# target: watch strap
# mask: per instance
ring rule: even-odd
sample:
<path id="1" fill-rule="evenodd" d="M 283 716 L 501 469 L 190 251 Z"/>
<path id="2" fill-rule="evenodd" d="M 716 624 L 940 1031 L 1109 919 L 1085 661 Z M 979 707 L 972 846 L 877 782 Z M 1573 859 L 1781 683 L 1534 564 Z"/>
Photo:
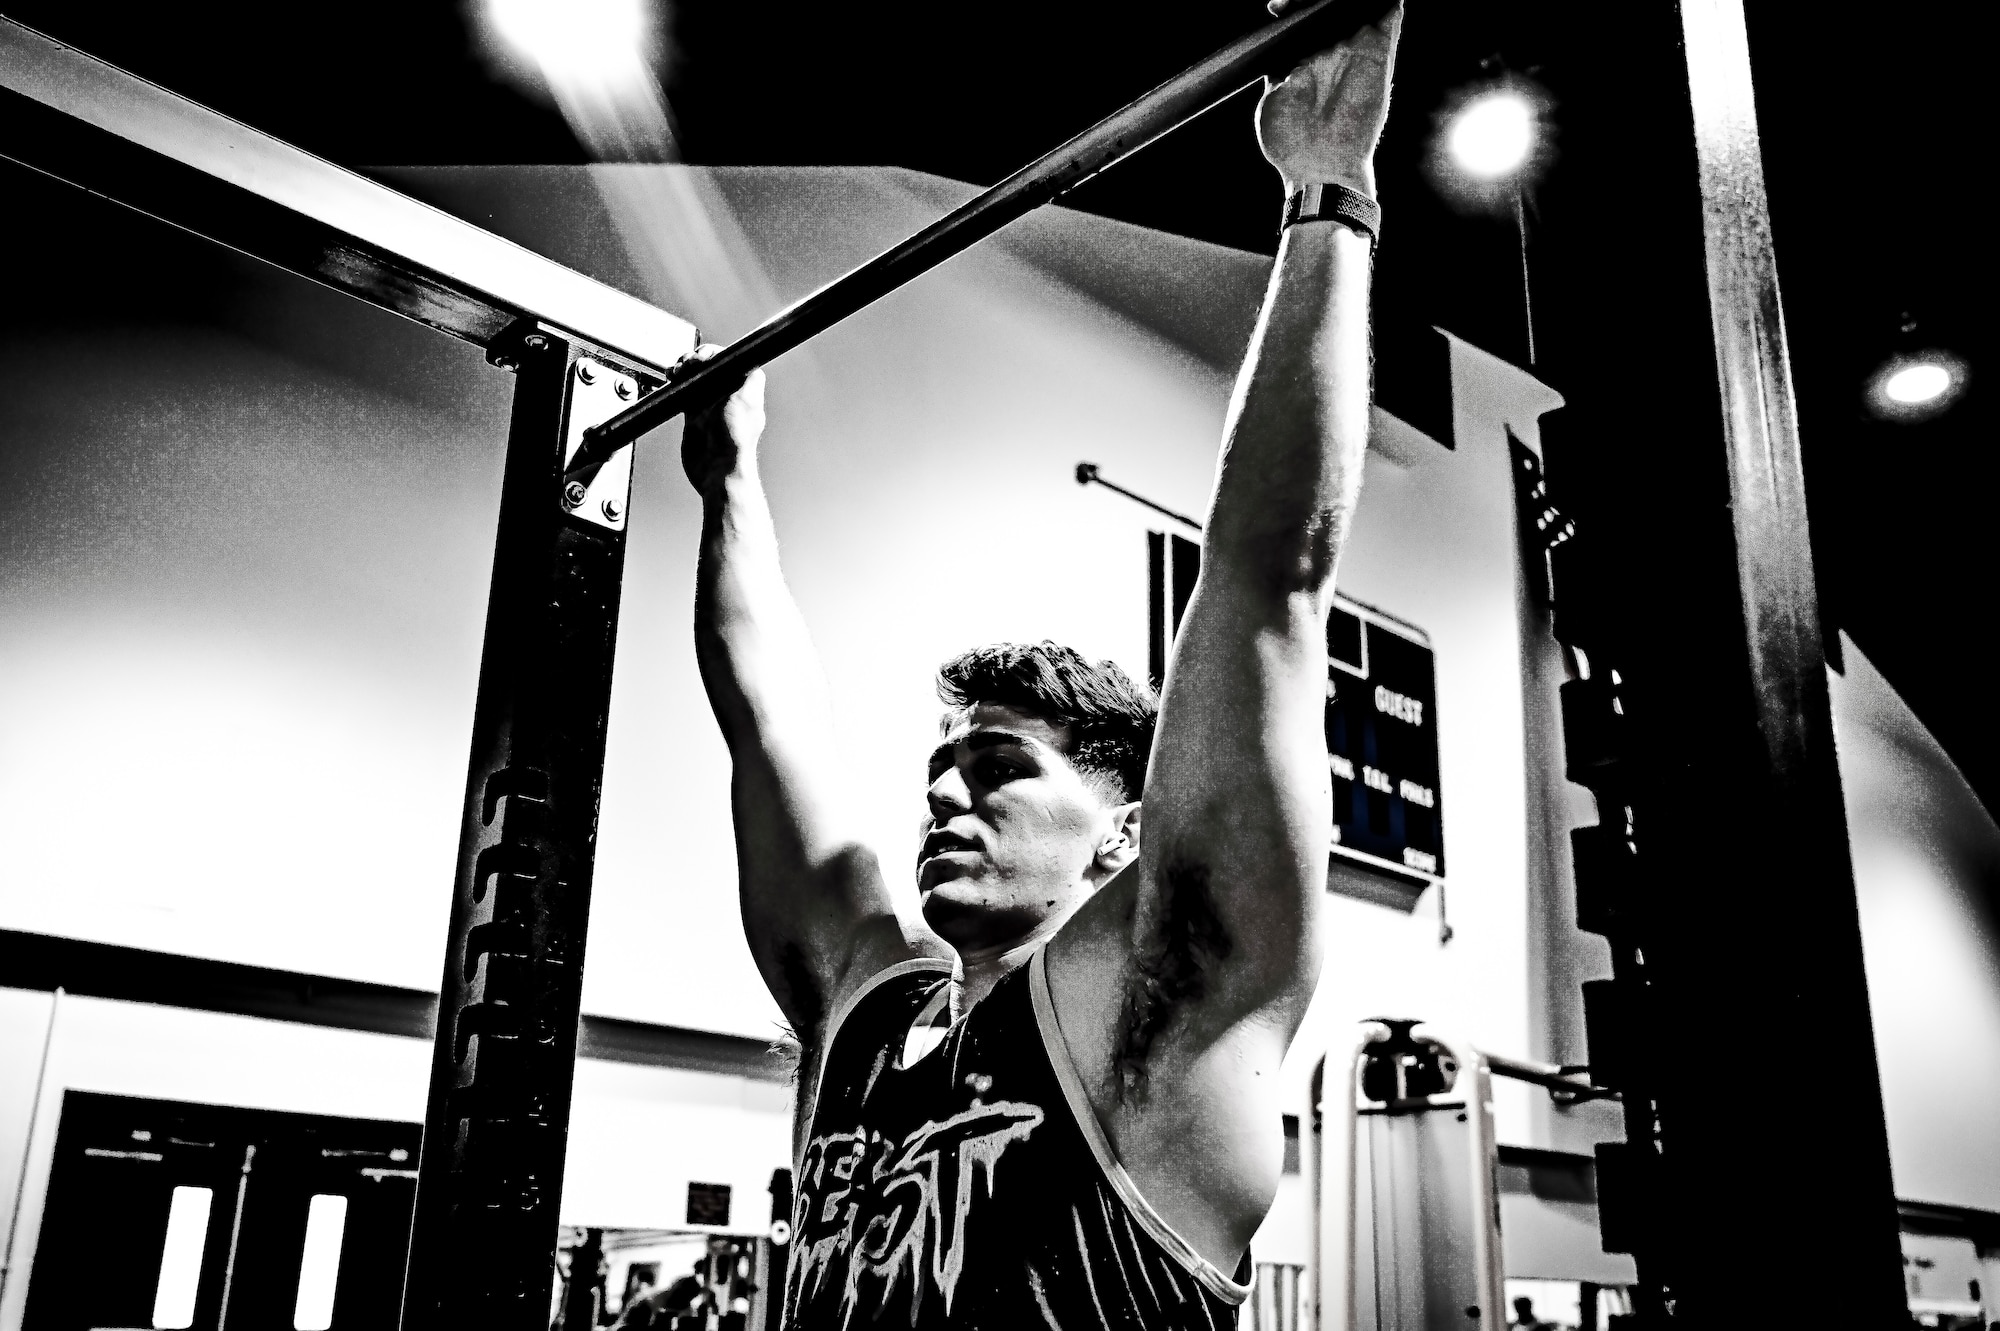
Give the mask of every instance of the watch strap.
<path id="1" fill-rule="evenodd" d="M 1378 242 L 1381 214 L 1380 204 L 1368 196 L 1339 184 L 1328 182 L 1307 185 L 1291 193 L 1286 200 L 1281 229 L 1304 222 L 1325 220 L 1339 222 L 1367 237 L 1372 247 Z"/>

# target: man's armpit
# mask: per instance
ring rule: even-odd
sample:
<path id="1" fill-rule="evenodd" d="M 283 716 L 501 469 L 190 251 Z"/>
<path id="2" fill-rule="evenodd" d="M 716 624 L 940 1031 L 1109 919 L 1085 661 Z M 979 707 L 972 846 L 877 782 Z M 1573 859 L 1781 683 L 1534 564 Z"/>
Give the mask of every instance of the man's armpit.
<path id="1" fill-rule="evenodd" d="M 809 1039 L 819 1032 L 825 1016 L 825 998 L 820 983 L 809 965 L 803 948 L 796 941 L 787 941 L 780 946 L 777 959 L 779 992 L 773 994 L 781 1010 L 792 1022 L 794 1031 L 803 1039 Z"/>
<path id="2" fill-rule="evenodd" d="M 1155 1043 L 1181 1007 L 1206 995 L 1211 967 L 1231 954 L 1234 944 L 1217 911 L 1207 864 L 1176 855 L 1167 860 L 1158 874 L 1158 905 L 1155 923 L 1136 960 L 1127 987 L 1122 1031 L 1113 1062 L 1114 1089 L 1120 1103 L 1144 1101 L 1149 1060 Z"/>

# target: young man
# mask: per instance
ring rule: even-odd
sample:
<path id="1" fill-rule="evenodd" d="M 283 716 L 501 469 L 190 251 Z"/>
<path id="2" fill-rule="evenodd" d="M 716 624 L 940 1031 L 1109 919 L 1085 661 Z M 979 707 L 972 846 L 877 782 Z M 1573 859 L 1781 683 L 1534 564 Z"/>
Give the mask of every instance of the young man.
<path id="1" fill-rule="evenodd" d="M 1319 978 L 1319 921 L 1332 813 L 1322 726 L 1325 626 L 1337 557 L 1355 502 L 1368 423 L 1368 220 L 1399 11 L 1268 89 L 1257 114 L 1260 144 L 1294 196 L 1265 304 L 1232 404 L 1198 585 L 1182 623 L 1160 710 L 1118 671 L 1049 644 L 980 649 L 941 671 L 947 713 L 929 769 L 928 812 L 914 880 L 881 869 L 830 812 L 840 775 L 827 702 L 805 628 L 784 584 L 754 452 L 763 423 L 761 377 L 687 424 L 683 464 L 705 503 L 695 620 L 702 676 L 733 757 L 732 793 L 745 929 L 762 974 L 801 1040 L 795 1224 L 785 1309 L 788 1328 L 1202 1328 L 1231 1325 L 1248 1289 L 1248 1244 L 1276 1192 L 1282 1153 L 1277 1072 Z"/>

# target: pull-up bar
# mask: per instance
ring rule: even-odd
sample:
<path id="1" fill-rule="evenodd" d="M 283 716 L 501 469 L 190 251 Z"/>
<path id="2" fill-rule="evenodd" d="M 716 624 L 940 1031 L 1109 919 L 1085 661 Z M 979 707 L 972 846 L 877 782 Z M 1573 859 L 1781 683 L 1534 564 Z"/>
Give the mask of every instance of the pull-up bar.
<path id="1" fill-rule="evenodd" d="M 722 387 L 791 350 L 906 283 L 1124 159 L 1260 79 L 1284 75 L 1305 58 L 1382 18 L 1392 6 L 1384 0 L 1318 0 L 1224 47 L 885 252 L 777 314 L 705 362 L 689 362 L 688 372 L 587 433 L 566 470 L 570 476 L 591 472 L 622 447 L 716 394 Z"/>

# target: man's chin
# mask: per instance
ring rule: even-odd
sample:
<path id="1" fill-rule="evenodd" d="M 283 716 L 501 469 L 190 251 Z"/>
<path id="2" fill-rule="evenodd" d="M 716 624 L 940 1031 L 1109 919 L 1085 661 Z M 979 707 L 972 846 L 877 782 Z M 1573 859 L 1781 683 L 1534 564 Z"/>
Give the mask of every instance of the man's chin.
<path id="1" fill-rule="evenodd" d="M 954 911 L 976 909 L 982 894 L 974 883 L 963 877 L 947 873 L 942 875 L 927 872 L 920 878 L 919 891 L 924 910 L 927 916 L 934 910 Z"/>
<path id="2" fill-rule="evenodd" d="M 920 887 L 921 910 L 927 924 L 949 941 L 969 923 L 984 919 L 990 908 L 985 894 L 974 882 L 958 877 L 949 877 L 940 881 Z"/>

